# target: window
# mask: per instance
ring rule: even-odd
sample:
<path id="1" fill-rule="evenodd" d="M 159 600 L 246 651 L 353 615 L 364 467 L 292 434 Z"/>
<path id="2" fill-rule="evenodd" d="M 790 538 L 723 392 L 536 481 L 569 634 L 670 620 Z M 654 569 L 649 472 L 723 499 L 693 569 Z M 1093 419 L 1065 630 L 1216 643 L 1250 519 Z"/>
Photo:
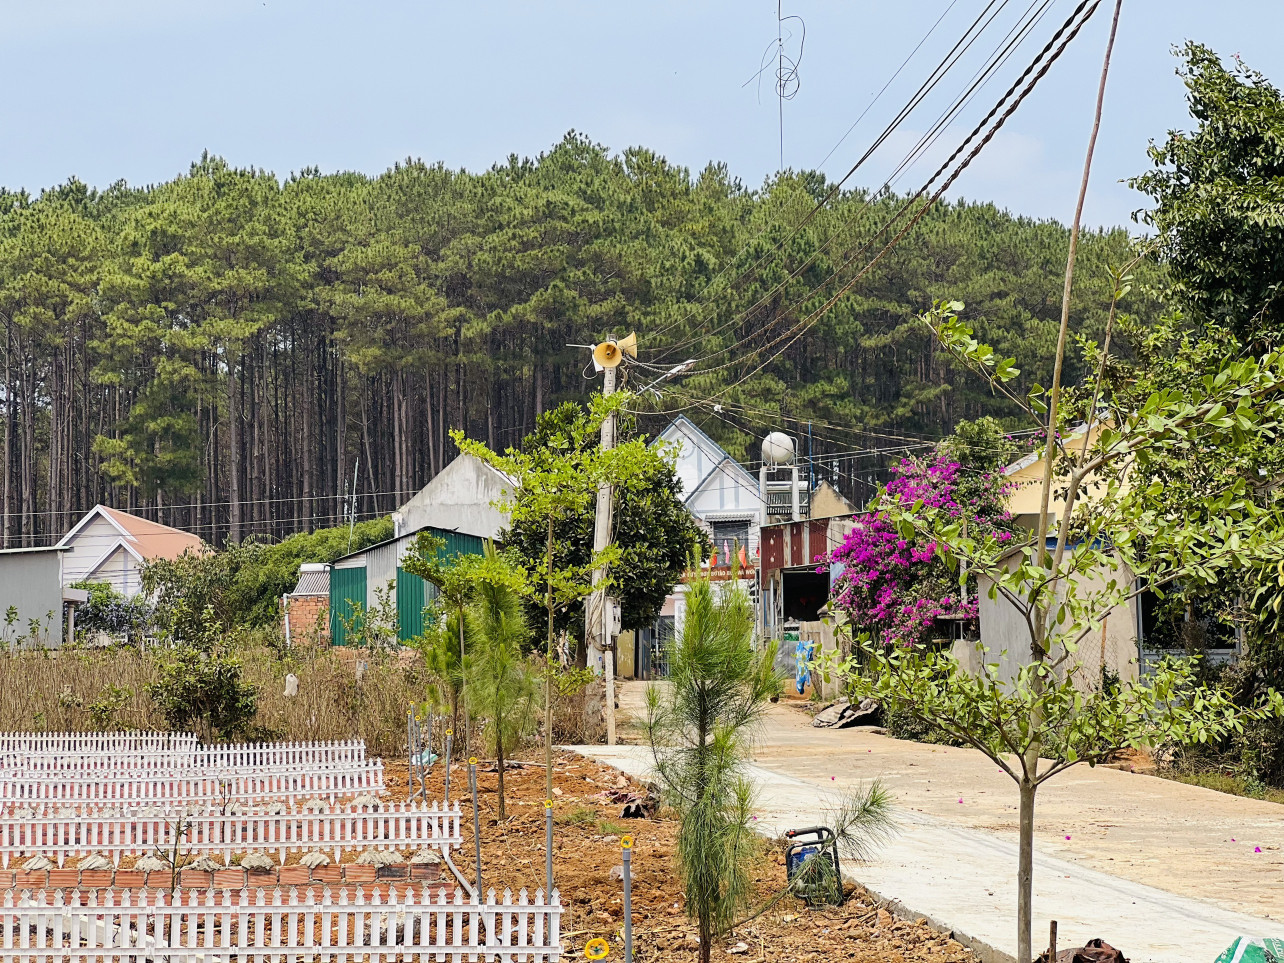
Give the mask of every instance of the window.
<path id="1" fill-rule="evenodd" d="M 743 547 L 748 551 L 750 519 L 738 519 L 737 520 L 717 521 L 712 522 L 712 540 L 715 552 L 722 556 L 728 556 L 736 551 L 737 546 Z"/>

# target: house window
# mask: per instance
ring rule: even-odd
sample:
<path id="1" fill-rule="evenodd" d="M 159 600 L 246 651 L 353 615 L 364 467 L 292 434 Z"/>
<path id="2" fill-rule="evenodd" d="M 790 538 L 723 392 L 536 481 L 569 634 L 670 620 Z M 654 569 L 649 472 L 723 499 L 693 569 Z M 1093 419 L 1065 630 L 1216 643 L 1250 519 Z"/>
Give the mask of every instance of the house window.
<path id="1" fill-rule="evenodd" d="M 728 556 L 736 551 L 737 546 L 748 548 L 750 519 L 738 519 L 737 520 L 717 521 L 712 522 L 712 540 L 715 550 L 719 555 Z"/>

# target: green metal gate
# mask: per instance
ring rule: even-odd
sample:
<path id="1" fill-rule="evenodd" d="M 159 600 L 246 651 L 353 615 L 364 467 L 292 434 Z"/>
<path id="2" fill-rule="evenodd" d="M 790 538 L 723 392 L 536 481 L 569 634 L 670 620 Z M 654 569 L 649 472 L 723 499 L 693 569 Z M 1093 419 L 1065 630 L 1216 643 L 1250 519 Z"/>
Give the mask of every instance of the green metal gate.
<path id="1" fill-rule="evenodd" d="M 347 632 L 342 618 L 352 619 L 355 613 L 352 603 L 357 603 L 363 612 L 367 604 L 367 571 L 364 566 L 357 568 L 332 569 L 330 575 L 330 622 L 331 644 L 340 646 L 347 645 Z"/>

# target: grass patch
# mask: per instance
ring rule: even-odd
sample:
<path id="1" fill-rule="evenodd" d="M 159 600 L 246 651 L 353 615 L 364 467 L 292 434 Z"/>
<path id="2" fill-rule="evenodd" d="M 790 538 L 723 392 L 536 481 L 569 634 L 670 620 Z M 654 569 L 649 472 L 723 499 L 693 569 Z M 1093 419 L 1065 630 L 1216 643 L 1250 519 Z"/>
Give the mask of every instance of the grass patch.
<path id="1" fill-rule="evenodd" d="M 604 835 L 613 835 L 622 836 L 630 834 L 632 828 L 609 820 L 604 819 L 598 821 L 596 827 L 599 834 Z"/>
<path id="2" fill-rule="evenodd" d="M 583 806 L 577 806 L 563 813 L 555 815 L 555 823 L 562 825 L 576 826 L 592 824 L 596 819 L 596 811 L 591 808 Z"/>
<path id="3" fill-rule="evenodd" d="M 1234 795 L 1265 800 L 1276 803 L 1284 804 L 1284 789 L 1270 788 L 1229 773 L 1214 771 L 1193 772 L 1185 771 L 1166 771 L 1160 773 L 1164 778 L 1183 783 Z"/>

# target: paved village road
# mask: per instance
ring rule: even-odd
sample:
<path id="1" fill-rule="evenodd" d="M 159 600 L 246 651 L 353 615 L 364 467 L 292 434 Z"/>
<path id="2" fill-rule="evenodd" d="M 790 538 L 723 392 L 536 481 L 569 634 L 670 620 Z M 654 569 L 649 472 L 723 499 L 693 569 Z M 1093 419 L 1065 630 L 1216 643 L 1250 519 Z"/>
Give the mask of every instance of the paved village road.
<path id="1" fill-rule="evenodd" d="M 1284 933 L 1284 807 L 1113 769 L 1077 767 L 1040 789 L 1037 814 L 1036 933 L 1046 933 L 1047 919 L 1059 919 L 1063 946 L 1098 935 L 1117 945 L 1134 961 L 1211 961 L 1236 933 Z M 823 813 L 825 794 L 880 779 L 897 800 L 901 833 L 877 859 L 852 869 L 852 875 L 878 893 L 1001 952 L 1012 948 L 1017 813 L 1015 789 L 1008 777 L 974 751 L 905 742 L 863 731 L 814 729 L 801 709 L 782 703 L 769 711 L 754 756 L 754 777 L 761 789 L 763 827 L 776 832 Z M 584 750 L 638 774 L 647 768 L 647 753 L 631 748 L 604 749 Z M 627 682 L 621 691 L 621 715 L 638 714 L 644 685 Z"/>

